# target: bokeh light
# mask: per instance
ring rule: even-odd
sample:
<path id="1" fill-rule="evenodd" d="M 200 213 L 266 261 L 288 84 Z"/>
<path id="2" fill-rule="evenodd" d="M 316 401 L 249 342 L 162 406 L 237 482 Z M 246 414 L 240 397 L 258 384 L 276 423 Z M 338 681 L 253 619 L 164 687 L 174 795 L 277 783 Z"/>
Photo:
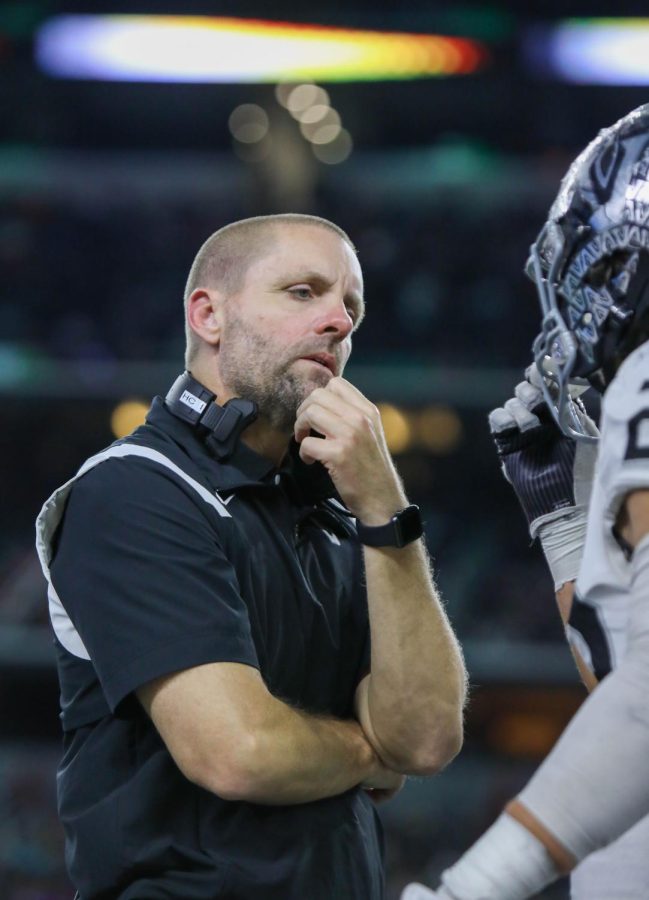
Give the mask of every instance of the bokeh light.
<path id="1" fill-rule="evenodd" d="M 453 452 L 461 441 L 463 434 L 462 422 L 456 411 L 446 406 L 439 405 L 427 407 L 418 414 L 416 422 L 416 432 L 419 445 L 420 444 L 432 453 L 441 455 Z"/>
<path id="2" fill-rule="evenodd" d="M 136 428 L 143 424 L 150 405 L 139 399 L 129 399 L 118 404 L 112 412 L 110 422 L 111 429 L 115 437 L 119 439 L 127 435 Z"/>
<path id="3" fill-rule="evenodd" d="M 353 147 L 353 142 L 351 136 L 347 130 L 342 128 L 331 142 L 323 144 L 312 144 L 312 150 L 316 158 L 321 162 L 328 165 L 334 165 L 342 163 L 348 158 L 352 151 Z"/>
<path id="4" fill-rule="evenodd" d="M 288 96 L 286 103 L 286 107 L 292 115 L 296 117 L 299 113 L 311 106 L 322 102 L 323 89 L 311 83 L 306 83 L 295 86 Z"/>
<path id="5" fill-rule="evenodd" d="M 406 415 L 399 409 L 393 405 L 386 403 L 380 403 L 378 407 L 381 417 L 385 435 L 388 447 L 391 453 L 398 454 L 404 451 L 410 446 L 412 437 L 412 431 L 410 423 Z"/>
<path id="6" fill-rule="evenodd" d="M 339 113 L 334 109 L 329 107 L 321 118 L 314 122 L 309 122 L 303 121 L 300 125 L 300 130 L 303 136 L 309 141 L 313 143 L 327 143 L 335 138 L 341 129 L 341 119 Z M 316 139 L 316 135 L 324 129 L 329 129 L 331 132 L 329 139 Z"/>
<path id="7" fill-rule="evenodd" d="M 242 143 L 251 144 L 261 141 L 267 134 L 269 130 L 269 120 L 266 111 L 261 107 L 255 104 L 246 103 L 236 107 L 231 114 L 228 121 L 229 128 L 234 138 Z"/>

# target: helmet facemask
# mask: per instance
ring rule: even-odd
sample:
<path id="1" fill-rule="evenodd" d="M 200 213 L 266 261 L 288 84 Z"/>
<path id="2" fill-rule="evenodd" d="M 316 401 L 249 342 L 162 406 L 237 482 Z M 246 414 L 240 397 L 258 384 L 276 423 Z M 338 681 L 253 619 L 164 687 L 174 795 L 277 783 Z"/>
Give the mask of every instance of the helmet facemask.
<path id="1" fill-rule="evenodd" d="M 562 431 L 571 438 L 593 440 L 583 429 L 569 385 L 589 383 L 601 391 L 609 384 L 622 360 L 645 338 L 649 292 L 649 105 L 638 109 L 599 135 L 573 163 L 550 211 L 549 219 L 531 250 L 526 271 L 536 285 L 542 312 L 542 328 L 533 345 L 534 359 L 542 379 L 545 401 Z"/>

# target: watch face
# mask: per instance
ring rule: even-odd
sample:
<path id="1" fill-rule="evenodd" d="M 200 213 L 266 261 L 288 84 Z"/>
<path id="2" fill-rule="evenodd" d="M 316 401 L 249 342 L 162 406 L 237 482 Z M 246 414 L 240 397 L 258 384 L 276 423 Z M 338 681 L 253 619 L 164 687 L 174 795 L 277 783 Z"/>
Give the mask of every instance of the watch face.
<path id="1" fill-rule="evenodd" d="M 423 532 L 423 525 L 419 509 L 416 505 L 411 505 L 395 516 L 394 521 L 399 540 L 399 546 L 403 546 L 419 538 Z"/>

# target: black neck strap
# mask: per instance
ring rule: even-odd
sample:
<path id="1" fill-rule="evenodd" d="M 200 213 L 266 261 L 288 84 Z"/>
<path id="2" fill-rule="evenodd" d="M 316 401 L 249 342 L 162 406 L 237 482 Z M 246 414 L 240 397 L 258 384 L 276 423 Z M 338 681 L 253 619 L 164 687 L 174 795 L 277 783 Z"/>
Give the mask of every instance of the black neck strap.
<path id="1" fill-rule="evenodd" d="M 231 456 L 243 430 L 257 418 L 257 408 L 254 402 L 235 397 L 221 406 L 216 403 L 216 396 L 186 371 L 176 379 L 165 399 L 165 405 L 171 413 L 196 428 L 201 437 L 217 459 L 224 460 Z"/>

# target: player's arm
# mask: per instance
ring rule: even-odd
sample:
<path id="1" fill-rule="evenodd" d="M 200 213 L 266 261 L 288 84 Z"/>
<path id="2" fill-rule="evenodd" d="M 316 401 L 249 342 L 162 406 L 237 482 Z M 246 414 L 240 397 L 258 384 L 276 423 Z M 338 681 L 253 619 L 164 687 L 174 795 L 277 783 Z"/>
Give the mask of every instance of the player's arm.
<path id="1" fill-rule="evenodd" d="M 649 812 L 649 720 L 646 703 L 649 683 L 649 490 L 643 489 L 630 492 L 622 504 L 617 524 L 621 535 L 631 548 L 631 596 L 627 651 L 619 666 L 600 685 L 580 710 L 538 773 L 509 808 L 509 812 L 541 840 L 557 862 L 582 859 L 592 851 L 613 841 Z M 611 735 L 622 735 L 623 740 L 612 740 Z"/>
<path id="2" fill-rule="evenodd" d="M 649 490 L 644 489 L 631 492 L 626 498 L 618 518 L 617 527 L 622 538 L 634 549 L 649 531 Z"/>
<path id="3" fill-rule="evenodd" d="M 505 900 L 521 900 L 536 893 L 560 874 L 570 871 L 578 860 L 615 840 L 649 812 L 649 720 L 646 701 L 649 690 L 649 531 L 649 490 L 637 490 L 627 494 L 618 519 L 618 529 L 633 550 L 631 561 L 631 605 L 627 652 L 619 666 L 592 692 L 537 773 L 484 836 L 443 876 L 443 886 L 437 893 L 419 885 L 408 886 L 401 900 L 449 900 L 476 900 L 484 896 L 496 896 Z"/>
<path id="4" fill-rule="evenodd" d="M 361 725 L 377 752 L 389 767 L 408 774 L 428 774 L 440 770 L 459 750 L 462 740 L 462 713 L 465 694 L 465 672 L 461 654 L 436 591 L 422 539 L 401 548 L 365 548 L 364 553 L 372 649 L 371 674 L 362 681 L 356 693 L 356 709 Z M 295 432 L 302 458 L 308 462 L 318 460 L 327 468 L 345 504 L 367 526 L 383 525 L 408 503 L 388 451 L 378 411 L 357 389 L 341 378 L 333 378 L 326 387 L 313 392 L 298 410 Z"/>
<path id="5" fill-rule="evenodd" d="M 580 565 L 586 529 L 586 515 L 595 457 L 593 447 L 578 445 L 563 437 L 548 414 L 539 385 L 526 380 L 516 387 L 515 396 L 490 414 L 489 421 L 505 476 L 513 486 L 527 520 L 531 536 L 540 538 L 555 586 L 558 607 L 564 624 L 568 622 L 574 594 L 574 582 Z M 421 885 L 408 885 L 401 900 L 449 900 L 475 900 L 486 896 L 507 900 L 528 897 L 574 865 L 575 859 L 566 849 L 519 800 L 514 800 L 478 841 L 443 876 L 443 884 L 436 893 Z M 592 686 L 597 682 L 577 652 L 572 650 L 583 679 Z"/>
<path id="6" fill-rule="evenodd" d="M 563 584 L 556 592 L 556 600 L 560 615 L 564 626 L 568 625 L 570 618 L 573 602 L 575 590 L 575 581 L 572 580 Z M 569 642 L 569 646 L 574 660 L 583 683 L 590 693 L 598 685 L 598 679 L 575 645 Z"/>
<path id="7" fill-rule="evenodd" d="M 266 804 L 288 805 L 317 800 L 339 794 L 358 785 L 390 791 L 400 787 L 401 777 L 384 767 L 356 721 L 313 716 L 292 708 L 269 693 L 257 669 L 234 663 L 214 663 L 193 668 L 162 677 L 138 689 L 137 694 L 179 768 L 189 780 L 225 799 Z"/>
<path id="8" fill-rule="evenodd" d="M 526 517 L 531 537 L 540 541 L 555 587 L 557 605 L 564 626 L 568 625 L 572 608 L 576 579 L 581 561 L 586 534 L 587 514 L 596 456 L 596 445 L 576 442 L 562 435 L 546 407 L 536 370 L 534 366 L 526 372 L 526 380 L 517 385 L 514 396 L 503 407 L 493 410 L 488 419 L 505 476 L 512 485 Z M 597 685 L 597 679 L 573 643 L 570 648 L 583 681 L 590 691 Z M 588 431 L 596 437 L 598 431 L 575 396 L 575 409 Z"/>

